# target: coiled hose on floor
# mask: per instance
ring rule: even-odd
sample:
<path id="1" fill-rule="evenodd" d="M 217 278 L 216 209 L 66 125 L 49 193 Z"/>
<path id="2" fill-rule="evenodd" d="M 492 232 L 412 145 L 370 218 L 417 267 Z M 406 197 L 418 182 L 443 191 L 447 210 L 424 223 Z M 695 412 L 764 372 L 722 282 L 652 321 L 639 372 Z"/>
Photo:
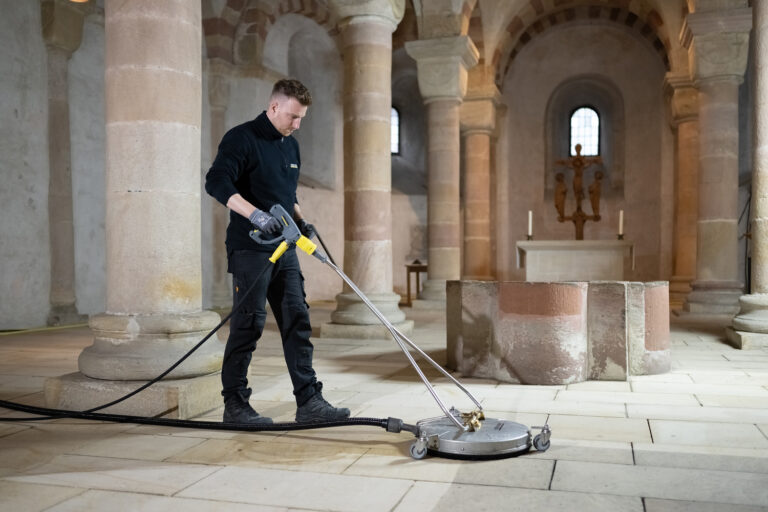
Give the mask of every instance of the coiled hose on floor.
<path id="1" fill-rule="evenodd" d="M 71 411 L 38 407 L 0 400 L 0 407 L 27 413 L 44 415 L 40 417 L 22 418 L 0 418 L 0 421 L 34 421 L 41 418 L 52 419 L 72 418 L 123 423 L 130 423 L 200 429 L 256 432 L 267 431 L 290 431 L 349 426 L 369 426 L 383 428 L 389 432 L 398 433 L 404 430 L 416 435 L 418 430 L 416 426 L 410 425 L 397 418 L 368 418 L 364 417 L 352 418 L 340 421 L 309 423 L 286 422 L 267 424 L 231 423 L 197 420 L 186 420 L 155 417 L 148 417 L 90 412 L 86 411 Z"/>
<path id="2" fill-rule="evenodd" d="M 23 422 L 71 418 L 124 423 L 130 423 L 202 429 L 256 432 L 265 431 L 288 431 L 350 426 L 370 426 L 384 428 L 389 432 L 398 433 L 404 430 L 418 436 L 418 427 L 404 423 L 399 418 L 351 418 L 340 421 L 309 423 L 287 422 L 267 424 L 229 423 L 211 421 L 191 420 L 99 413 L 97 411 L 110 407 L 126 400 L 161 380 L 177 367 L 219 330 L 239 309 L 247 297 L 259 282 L 261 277 L 274 262 L 270 260 L 228 315 L 199 342 L 177 361 L 158 376 L 129 393 L 112 401 L 84 411 L 73 411 L 38 407 L 0 400 L 0 407 L 21 412 L 41 415 L 32 417 L 22 417 L 0 418 L 0 422 Z"/>

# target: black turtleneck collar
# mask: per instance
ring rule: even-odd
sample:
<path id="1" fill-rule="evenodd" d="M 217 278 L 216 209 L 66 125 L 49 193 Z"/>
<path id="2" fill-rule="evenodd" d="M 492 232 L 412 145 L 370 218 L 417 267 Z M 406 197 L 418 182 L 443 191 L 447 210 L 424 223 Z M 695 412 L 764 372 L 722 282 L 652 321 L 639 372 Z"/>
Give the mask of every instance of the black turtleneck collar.
<path id="1" fill-rule="evenodd" d="M 266 115 L 266 111 L 263 111 L 254 121 L 254 129 L 259 137 L 269 140 L 277 140 L 282 138 L 283 136 L 274 126 Z"/>

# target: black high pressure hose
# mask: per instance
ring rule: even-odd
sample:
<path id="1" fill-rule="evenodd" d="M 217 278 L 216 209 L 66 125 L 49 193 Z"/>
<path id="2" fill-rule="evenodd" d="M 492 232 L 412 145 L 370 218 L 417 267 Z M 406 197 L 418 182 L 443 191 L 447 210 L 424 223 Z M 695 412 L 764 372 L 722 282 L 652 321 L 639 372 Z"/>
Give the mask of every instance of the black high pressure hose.
<path id="1" fill-rule="evenodd" d="M 251 293 L 262 276 L 271 265 L 269 262 L 261 271 L 257 277 L 228 315 L 199 342 L 171 366 L 159 375 L 133 391 L 119 398 L 105 404 L 83 411 L 74 411 L 37 407 L 0 400 L 0 407 L 41 416 L 20 418 L 0 418 L 0 422 L 23 422 L 70 418 L 127 423 L 131 423 L 203 429 L 257 432 L 262 431 L 284 431 L 303 430 L 358 425 L 384 428 L 389 432 L 398 433 L 404 430 L 418 436 L 418 426 L 407 424 L 397 418 L 351 418 L 341 421 L 310 423 L 287 422 L 267 424 L 229 423 L 209 421 L 176 419 L 100 413 L 96 412 L 124 401 L 161 380 L 177 367 L 209 339 L 239 310 L 247 296 Z M 333 261 L 323 241 L 315 232 L 327 256 Z"/>

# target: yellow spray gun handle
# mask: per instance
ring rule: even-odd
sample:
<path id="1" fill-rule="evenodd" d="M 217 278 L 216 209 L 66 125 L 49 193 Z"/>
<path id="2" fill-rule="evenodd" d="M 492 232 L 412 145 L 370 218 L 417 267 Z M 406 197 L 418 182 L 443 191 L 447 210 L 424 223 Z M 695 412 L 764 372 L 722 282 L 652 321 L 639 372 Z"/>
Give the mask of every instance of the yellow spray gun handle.
<path id="1" fill-rule="evenodd" d="M 289 245 L 284 239 L 278 247 L 269 258 L 269 262 L 276 263 L 279 258 L 286 252 L 289 247 Z"/>

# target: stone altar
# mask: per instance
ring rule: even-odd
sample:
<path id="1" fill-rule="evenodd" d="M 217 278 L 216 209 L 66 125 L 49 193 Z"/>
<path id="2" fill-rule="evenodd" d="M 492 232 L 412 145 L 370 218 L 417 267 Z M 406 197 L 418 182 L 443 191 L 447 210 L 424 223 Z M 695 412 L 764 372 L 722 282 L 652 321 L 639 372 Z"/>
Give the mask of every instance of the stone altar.
<path id="1" fill-rule="evenodd" d="M 634 270 L 634 247 L 632 243 L 624 240 L 568 240 L 536 241 L 517 241 L 517 268 L 526 268 L 525 281 L 533 282 L 578 281 L 598 281 L 602 280 L 619 281 L 626 279 L 629 269 Z"/>

